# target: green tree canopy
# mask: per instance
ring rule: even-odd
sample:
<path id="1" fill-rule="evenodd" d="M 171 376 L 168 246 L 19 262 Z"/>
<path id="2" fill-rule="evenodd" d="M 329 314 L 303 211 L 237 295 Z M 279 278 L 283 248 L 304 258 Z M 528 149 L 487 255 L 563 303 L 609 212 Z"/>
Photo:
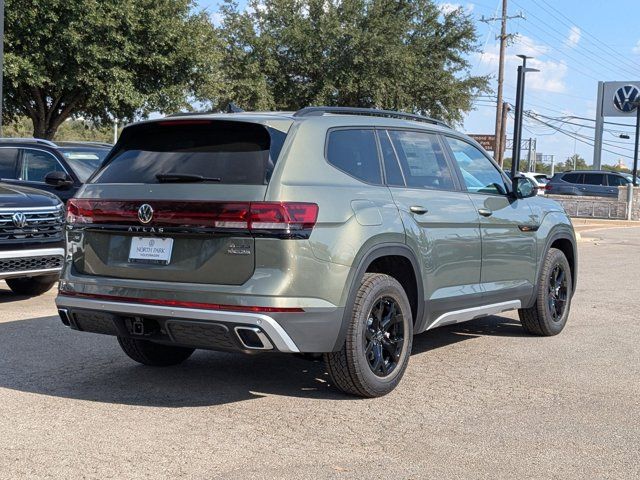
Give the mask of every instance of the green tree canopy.
<path id="1" fill-rule="evenodd" d="M 51 139 L 62 122 L 71 116 L 81 116 L 99 124 L 112 118 L 129 119 L 156 111 L 174 111 L 188 106 L 194 91 L 215 71 L 217 51 L 215 34 L 205 14 L 195 13 L 193 0 L 26 0 L 6 0 L 5 53 L 5 119 L 10 120 L 22 115 L 28 116 L 33 124 L 34 136 Z"/>
<path id="2" fill-rule="evenodd" d="M 221 9 L 222 23 L 219 32 L 224 45 L 220 81 L 201 91 L 214 108 L 221 108 L 231 100 L 246 109 L 276 109 L 293 110 L 310 105 L 338 105 L 386 108 L 418 112 L 454 122 L 462 121 L 463 113 L 472 109 L 472 96 L 488 90 L 488 78 L 470 75 L 467 55 L 475 50 L 477 38 L 472 19 L 460 9 L 444 13 L 432 0 L 252 0 L 246 10 L 239 10 L 234 0 L 227 0 Z"/>

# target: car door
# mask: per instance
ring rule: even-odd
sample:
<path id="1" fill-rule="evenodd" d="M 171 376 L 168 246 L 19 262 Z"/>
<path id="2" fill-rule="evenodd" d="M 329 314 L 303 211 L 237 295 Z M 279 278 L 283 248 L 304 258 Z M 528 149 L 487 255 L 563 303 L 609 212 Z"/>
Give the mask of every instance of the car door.
<path id="1" fill-rule="evenodd" d="M 451 136 L 445 136 L 445 141 L 462 183 L 465 188 L 479 215 L 482 243 L 482 255 L 481 284 L 488 303 L 499 303 L 504 301 L 525 300 L 533 291 L 536 278 L 537 257 L 535 232 L 538 226 L 529 204 L 534 199 L 517 199 L 506 193 L 510 188 L 500 170 L 493 160 L 476 146 L 462 139 Z"/>
<path id="2" fill-rule="evenodd" d="M 443 313 L 475 306 L 482 304 L 482 293 L 479 285 L 481 268 L 481 249 L 478 214 L 467 194 L 462 191 L 456 175 L 444 152 L 444 147 L 436 134 L 425 131 L 385 129 L 377 131 L 384 165 L 386 183 L 400 212 L 406 233 L 406 242 L 420 257 L 426 301 L 426 317 L 423 324 L 417 323 L 417 331 L 427 328 Z"/>
<path id="3" fill-rule="evenodd" d="M 610 196 L 609 189 L 606 183 L 606 175 L 602 173 L 585 173 L 583 181 L 585 183 L 581 186 L 581 190 L 587 195 L 594 196 Z"/>
<path id="4" fill-rule="evenodd" d="M 32 148 L 21 148 L 21 153 L 19 163 L 19 168 L 18 183 L 22 185 L 47 191 L 56 195 L 65 202 L 74 195 L 77 188 L 59 187 L 49 185 L 45 182 L 45 178 L 48 173 L 55 172 L 63 172 L 73 178 L 71 174 L 52 153 L 44 150 Z"/>

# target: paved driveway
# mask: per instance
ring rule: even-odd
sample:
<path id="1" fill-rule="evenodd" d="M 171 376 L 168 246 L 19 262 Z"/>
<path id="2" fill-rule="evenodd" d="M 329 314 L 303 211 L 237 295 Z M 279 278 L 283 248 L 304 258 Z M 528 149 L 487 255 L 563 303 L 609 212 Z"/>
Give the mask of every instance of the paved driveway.
<path id="1" fill-rule="evenodd" d="M 627 479 L 640 477 L 640 229 L 610 230 L 593 233 L 595 237 L 580 244 L 580 276 L 570 320 L 563 334 L 550 339 L 526 336 L 513 315 L 495 316 L 417 336 L 410 365 L 400 388 L 385 398 L 370 400 L 347 398 L 332 389 L 321 364 L 282 355 L 243 356 L 199 351 L 183 365 L 162 370 L 139 366 L 123 356 L 114 338 L 68 331 L 55 316 L 52 293 L 30 300 L 15 298 L 0 282 L 0 477 L 5 478 L 364 478 L 606 478 Z"/>

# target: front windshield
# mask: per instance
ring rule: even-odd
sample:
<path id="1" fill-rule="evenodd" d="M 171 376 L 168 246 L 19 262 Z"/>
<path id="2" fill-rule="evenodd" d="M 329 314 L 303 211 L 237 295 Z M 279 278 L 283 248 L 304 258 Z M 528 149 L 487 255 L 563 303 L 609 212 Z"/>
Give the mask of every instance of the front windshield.
<path id="1" fill-rule="evenodd" d="M 84 183 L 99 167 L 109 151 L 107 148 L 60 148 L 61 151 L 68 163 L 81 182 Z"/>

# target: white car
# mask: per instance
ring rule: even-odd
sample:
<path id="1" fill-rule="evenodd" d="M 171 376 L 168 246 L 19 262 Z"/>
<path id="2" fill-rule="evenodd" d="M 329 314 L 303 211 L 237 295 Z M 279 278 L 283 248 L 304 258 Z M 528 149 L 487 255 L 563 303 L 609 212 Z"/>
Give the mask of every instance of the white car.
<path id="1" fill-rule="evenodd" d="M 520 175 L 532 181 L 532 183 L 536 186 L 538 195 L 544 195 L 546 192 L 546 186 L 549 181 L 549 179 L 546 174 L 541 173 L 529 172 L 520 172 Z"/>

